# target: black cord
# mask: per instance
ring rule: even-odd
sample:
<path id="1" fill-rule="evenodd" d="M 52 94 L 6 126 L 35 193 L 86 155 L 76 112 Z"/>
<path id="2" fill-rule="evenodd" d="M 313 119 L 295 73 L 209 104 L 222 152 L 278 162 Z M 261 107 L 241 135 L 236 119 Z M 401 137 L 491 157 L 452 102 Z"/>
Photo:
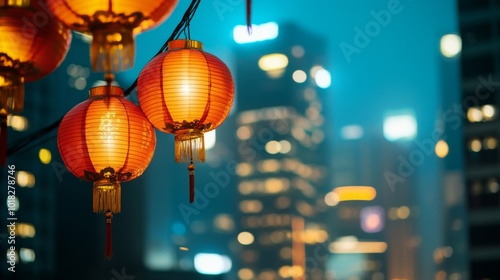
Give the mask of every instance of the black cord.
<path id="1" fill-rule="evenodd" d="M 201 1 L 202 0 L 193 0 L 185 12 L 181 20 L 175 28 L 173 32 L 155 55 L 151 59 L 162 53 L 168 49 L 168 43 L 173 40 L 178 39 L 180 35 L 187 29 L 188 33 L 187 33 L 190 38 L 189 29 L 189 25 Z M 62 121 L 63 116 L 52 124 L 37 131 L 29 135 L 25 136 L 18 140 L 13 145 L 8 148 L 7 152 L 7 156 L 11 156 L 18 152 L 23 150 L 25 151 L 34 147 L 28 147 L 28 145 L 34 141 L 56 129 Z M 137 87 L 137 83 L 138 79 L 136 78 L 132 84 L 124 92 L 124 96 L 130 95 L 133 90 Z M 46 139 L 42 141 L 45 142 L 49 140 L 55 138 L 53 137 Z"/>

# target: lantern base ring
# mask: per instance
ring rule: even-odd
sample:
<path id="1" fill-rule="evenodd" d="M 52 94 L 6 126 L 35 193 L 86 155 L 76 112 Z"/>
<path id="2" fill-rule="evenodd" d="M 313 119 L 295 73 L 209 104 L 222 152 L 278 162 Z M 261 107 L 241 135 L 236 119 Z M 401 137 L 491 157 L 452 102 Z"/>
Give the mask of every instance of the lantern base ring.
<path id="1" fill-rule="evenodd" d="M 104 179 L 94 182 L 93 193 L 93 211 L 96 213 L 105 213 L 109 211 L 113 213 L 117 213 L 121 212 L 121 185 L 108 179 Z"/>

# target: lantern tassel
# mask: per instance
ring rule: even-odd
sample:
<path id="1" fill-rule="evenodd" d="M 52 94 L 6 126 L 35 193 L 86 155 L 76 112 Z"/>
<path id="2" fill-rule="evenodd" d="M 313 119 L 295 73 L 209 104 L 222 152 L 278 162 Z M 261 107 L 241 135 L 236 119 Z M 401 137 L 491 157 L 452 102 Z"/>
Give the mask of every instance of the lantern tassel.
<path id="1" fill-rule="evenodd" d="M 247 31 L 250 36 L 252 33 L 251 15 L 251 0 L 247 0 L 246 3 L 246 17 Z"/>
<path id="2" fill-rule="evenodd" d="M 104 179 L 99 181 L 94 182 L 93 195 L 93 211 L 96 213 L 105 213 L 106 211 L 110 211 L 114 213 L 118 213 L 121 212 L 121 185 L 118 183 L 113 183 L 108 180 Z"/>
<path id="3" fill-rule="evenodd" d="M 111 221 L 113 216 L 112 212 L 108 210 L 105 215 L 106 215 L 106 232 L 105 257 L 108 261 L 109 260 L 112 258 L 112 226 Z"/>
<path id="4" fill-rule="evenodd" d="M 195 188 L 194 187 L 194 173 L 195 167 L 193 162 L 191 161 L 192 162 L 188 165 L 189 175 L 189 193 L 190 203 L 193 203 L 194 201 Z"/>
<path id="5" fill-rule="evenodd" d="M 1 167 L 6 165 L 7 153 L 7 116 L 5 115 L 1 115 L 0 118 L 0 150 L 1 148 L 0 155 L 0 163 Z"/>
<path id="6" fill-rule="evenodd" d="M 204 137 L 202 132 L 192 131 L 193 132 L 182 133 L 176 134 L 174 143 L 175 157 L 176 162 L 181 162 L 186 163 L 193 162 L 205 162 L 206 155 L 205 150 L 204 141 Z"/>

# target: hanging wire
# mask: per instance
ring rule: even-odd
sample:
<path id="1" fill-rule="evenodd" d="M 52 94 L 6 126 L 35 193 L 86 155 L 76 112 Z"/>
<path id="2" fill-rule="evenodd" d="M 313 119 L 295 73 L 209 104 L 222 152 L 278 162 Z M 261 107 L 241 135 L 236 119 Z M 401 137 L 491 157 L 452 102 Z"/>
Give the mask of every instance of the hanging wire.
<path id="1" fill-rule="evenodd" d="M 49 125 L 19 139 L 7 149 L 7 157 L 11 156 L 17 153 L 28 150 L 57 137 L 55 135 L 41 140 L 41 138 L 57 128 L 64 117 L 62 117 Z M 187 37 L 190 38 L 190 23 L 196 12 L 201 0 L 193 0 L 185 12 L 181 20 L 177 25 L 169 37 L 162 46 L 158 52 L 154 55 L 152 59 L 168 49 L 168 43 L 173 40 L 178 39 L 181 34 L 187 32 Z M 132 84 L 124 92 L 124 96 L 128 96 L 137 86 L 137 77 Z M 38 140 L 36 144 L 34 140 Z"/>

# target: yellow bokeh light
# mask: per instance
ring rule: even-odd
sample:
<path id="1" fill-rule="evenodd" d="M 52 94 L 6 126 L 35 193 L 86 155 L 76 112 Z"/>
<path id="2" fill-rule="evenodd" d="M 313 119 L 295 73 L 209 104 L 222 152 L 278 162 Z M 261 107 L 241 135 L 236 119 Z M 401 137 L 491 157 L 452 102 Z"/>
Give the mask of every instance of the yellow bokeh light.
<path id="1" fill-rule="evenodd" d="M 409 217 L 410 213 L 410 209 L 406 206 L 402 206 L 397 209 L 397 217 L 400 219 L 407 219 Z"/>
<path id="2" fill-rule="evenodd" d="M 335 188 L 333 192 L 338 196 L 339 201 L 350 201 L 354 200 L 369 201 L 373 200 L 376 196 L 376 191 L 373 187 L 369 186 L 342 186 L 344 187 L 339 187 Z"/>
<path id="3" fill-rule="evenodd" d="M 280 70 L 286 68 L 288 64 L 288 58 L 285 54 L 274 53 L 272 54 L 265 55 L 260 58 L 258 62 L 259 68 L 263 70 L 263 71 L 267 71 Z"/>
<path id="4" fill-rule="evenodd" d="M 481 122 L 483 118 L 483 114 L 482 111 L 475 107 L 472 107 L 467 110 L 467 117 L 470 123 L 471 122 Z"/>
<path id="5" fill-rule="evenodd" d="M 482 145 L 480 140 L 478 139 L 474 139 L 470 141 L 469 146 L 470 150 L 474 152 L 478 152 L 482 149 Z"/>
<path id="6" fill-rule="evenodd" d="M 449 147 L 446 141 L 442 140 L 441 140 L 436 143 L 435 150 L 436 155 L 440 158 L 442 158 L 446 157 L 449 151 Z"/>
<path id="7" fill-rule="evenodd" d="M 236 132 L 237 136 L 240 140 L 246 140 L 250 138 L 252 136 L 253 132 L 251 128 L 247 126 L 242 126 L 238 128 Z"/>
<path id="8" fill-rule="evenodd" d="M 16 174 L 17 180 L 17 184 L 21 187 L 28 187 L 30 188 L 34 186 L 35 184 L 35 177 L 32 173 L 24 171 L 18 171 Z"/>
<path id="9" fill-rule="evenodd" d="M 492 150 L 497 148 L 497 139 L 493 137 L 486 137 L 483 142 L 484 142 L 484 146 L 488 149 Z"/>
<path id="10" fill-rule="evenodd" d="M 339 202 L 339 196 L 334 192 L 330 192 L 326 194 L 324 200 L 326 205 L 331 206 L 336 206 Z"/>
<path id="11" fill-rule="evenodd" d="M 249 232 L 243 232 L 239 233 L 237 238 L 239 243 L 243 245 L 249 245 L 253 243 L 255 239 L 253 234 Z"/>
<path id="12" fill-rule="evenodd" d="M 18 223 L 16 226 L 16 234 L 21 237 L 24 238 L 32 238 L 35 236 L 36 232 L 35 228 L 32 224 L 24 223 Z"/>
<path id="13" fill-rule="evenodd" d="M 277 154 L 281 149 L 281 145 L 278 141 L 274 141 L 274 140 L 266 143 L 265 148 L 266 152 L 268 152 L 270 154 Z"/>
<path id="14" fill-rule="evenodd" d="M 51 162 L 52 156 L 50 150 L 43 148 L 39 150 L 39 158 L 41 162 L 45 164 L 49 164 Z"/>
<path id="15" fill-rule="evenodd" d="M 25 131 L 28 127 L 28 121 L 25 117 L 21 116 L 13 115 L 9 115 L 7 122 L 7 123 L 13 130 L 20 131 Z"/>
<path id="16" fill-rule="evenodd" d="M 486 120 L 491 120 L 495 117 L 496 113 L 496 110 L 494 106 L 492 105 L 486 104 L 488 105 L 484 105 L 481 110 L 484 118 Z"/>
<path id="17" fill-rule="evenodd" d="M 242 280 L 250 280 L 254 278 L 255 276 L 253 270 L 252 270 L 248 268 L 243 268 L 238 271 L 238 277 Z"/>

